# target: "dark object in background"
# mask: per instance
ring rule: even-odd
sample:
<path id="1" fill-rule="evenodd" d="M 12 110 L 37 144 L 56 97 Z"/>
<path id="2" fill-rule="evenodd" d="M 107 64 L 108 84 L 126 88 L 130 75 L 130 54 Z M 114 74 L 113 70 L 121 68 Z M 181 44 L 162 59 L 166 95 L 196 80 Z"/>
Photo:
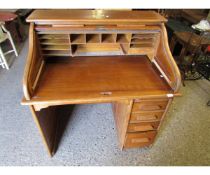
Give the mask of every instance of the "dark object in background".
<path id="1" fill-rule="evenodd" d="M 5 24 L 6 28 L 10 31 L 13 38 L 16 43 L 20 43 L 24 41 L 27 36 L 25 29 L 25 26 L 23 25 L 26 25 L 25 18 L 26 20 L 27 16 L 33 11 L 30 9 L 18 9 L 15 13 L 17 16 L 17 18 L 11 21 L 6 22 Z"/>
<path id="2" fill-rule="evenodd" d="M 7 30 L 9 30 L 11 34 L 13 39 L 14 39 L 15 43 L 20 43 L 24 41 L 24 31 L 22 30 L 22 26 L 19 24 L 18 19 L 14 19 L 16 20 L 10 21 L 5 23 L 5 28 L 6 26 Z"/>
<path id="3" fill-rule="evenodd" d="M 26 19 L 30 14 L 33 10 L 31 9 L 19 9 L 14 13 L 16 13 L 21 21 L 21 23 L 25 24 L 26 26 L 27 22 L 26 24 Z"/>
<path id="4" fill-rule="evenodd" d="M 201 63 L 196 66 L 197 67 L 197 71 L 206 79 L 210 81 L 210 62 L 208 63 Z"/>

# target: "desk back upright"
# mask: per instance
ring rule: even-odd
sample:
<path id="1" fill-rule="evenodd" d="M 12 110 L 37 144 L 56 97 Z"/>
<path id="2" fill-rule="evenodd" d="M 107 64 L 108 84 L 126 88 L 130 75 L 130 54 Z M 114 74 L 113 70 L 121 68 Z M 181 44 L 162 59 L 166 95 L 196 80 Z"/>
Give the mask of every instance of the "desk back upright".
<path id="1" fill-rule="evenodd" d="M 28 17 L 27 22 L 30 22 L 29 37 L 29 51 L 23 78 L 23 87 L 24 97 L 22 101 L 22 105 L 29 105 L 35 121 L 38 127 L 49 154 L 52 155 L 56 152 L 57 139 L 59 130 L 58 124 L 60 119 L 62 119 L 64 105 L 76 104 L 99 103 L 112 103 L 113 110 L 119 142 L 120 149 L 127 148 L 148 146 L 153 142 L 161 123 L 172 100 L 178 93 L 180 86 L 180 73 L 169 49 L 166 30 L 164 24 L 167 20 L 155 12 L 149 11 L 122 11 L 100 10 L 36 10 Z"/>

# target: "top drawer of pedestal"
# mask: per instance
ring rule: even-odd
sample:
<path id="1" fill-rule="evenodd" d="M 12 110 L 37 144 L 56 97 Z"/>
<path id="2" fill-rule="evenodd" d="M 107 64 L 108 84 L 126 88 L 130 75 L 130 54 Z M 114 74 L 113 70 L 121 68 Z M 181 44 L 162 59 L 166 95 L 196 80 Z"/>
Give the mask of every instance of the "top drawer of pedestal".
<path id="1" fill-rule="evenodd" d="M 154 111 L 165 110 L 168 103 L 169 99 L 157 99 L 155 100 L 145 100 L 141 101 L 135 100 L 134 104 L 133 105 L 132 112 L 135 112 L 133 113 L 137 112 L 150 111 Z"/>
<path id="2" fill-rule="evenodd" d="M 27 18 L 27 22 L 33 22 L 37 24 L 69 24 L 73 25 L 88 24 L 121 24 L 125 25 L 132 24 L 130 25 L 139 24 L 157 24 L 168 21 L 166 19 L 157 13 L 153 11 L 138 11 L 116 10 L 36 10 L 32 12 L 32 14 Z"/>

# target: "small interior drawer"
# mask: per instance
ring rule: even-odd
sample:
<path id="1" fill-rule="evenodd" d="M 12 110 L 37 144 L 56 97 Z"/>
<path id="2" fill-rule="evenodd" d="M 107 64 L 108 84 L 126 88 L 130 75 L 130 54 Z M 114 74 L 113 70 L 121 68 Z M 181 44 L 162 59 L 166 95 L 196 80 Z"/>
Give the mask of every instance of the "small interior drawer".
<path id="1" fill-rule="evenodd" d="M 136 123 L 130 124 L 129 123 L 127 132 L 136 132 L 145 131 L 149 131 L 156 130 L 158 128 L 159 124 L 159 122 L 142 122 L 140 123 Z"/>
<path id="2" fill-rule="evenodd" d="M 153 141 L 157 133 L 156 131 L 149 131 L 149 132 L 133 133 L 127 133 L 125 141 L 124 148 L 140 147 L 149 146 Z"/>
<path id="3" fill-rule="evenodd" d="M 158 112 L 160 111 L 144 111 L 146 112 L 134 113 L 131 114 L 130 123 L 135 123 L 143 121 L 160 121 L 162 117 L 164 112 L 162 111 Z"/>
<path id="4" fill-rule="evenodd" d="M 148 101 L 134 102 L 132 110 L 132 112 L 148 111 L 160 110 L 164 110 L 166 107 L 168 103 L 168 99 L 166 100 L 162 100 L 160 101 L 156 100 L 152 101 Z"/>

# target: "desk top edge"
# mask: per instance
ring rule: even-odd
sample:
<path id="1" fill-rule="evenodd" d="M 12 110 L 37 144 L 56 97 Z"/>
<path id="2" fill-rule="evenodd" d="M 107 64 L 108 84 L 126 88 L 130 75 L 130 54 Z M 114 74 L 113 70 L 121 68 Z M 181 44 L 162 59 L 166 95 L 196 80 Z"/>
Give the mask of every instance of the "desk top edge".
<path id="1" fill-rule="evenodd" d="M 137 11 L 109 10 L 72 10 L 68 9 L 70 10 L 37 10 L 33 11 L 26 21 L 28 22 L 43 23 L 41 24 L 50 23 L 56 23 L 63 22 L 72 23 L 76 22 L 79 23 L 83 23 L 93 21 L 91 22 L 116 23 L 120 23 L 127 22 L 129 19 L 129 22 L 140 23 L 160 23 L 167 22 L 167 19 L 157 13 L 153 11 Z"/>

